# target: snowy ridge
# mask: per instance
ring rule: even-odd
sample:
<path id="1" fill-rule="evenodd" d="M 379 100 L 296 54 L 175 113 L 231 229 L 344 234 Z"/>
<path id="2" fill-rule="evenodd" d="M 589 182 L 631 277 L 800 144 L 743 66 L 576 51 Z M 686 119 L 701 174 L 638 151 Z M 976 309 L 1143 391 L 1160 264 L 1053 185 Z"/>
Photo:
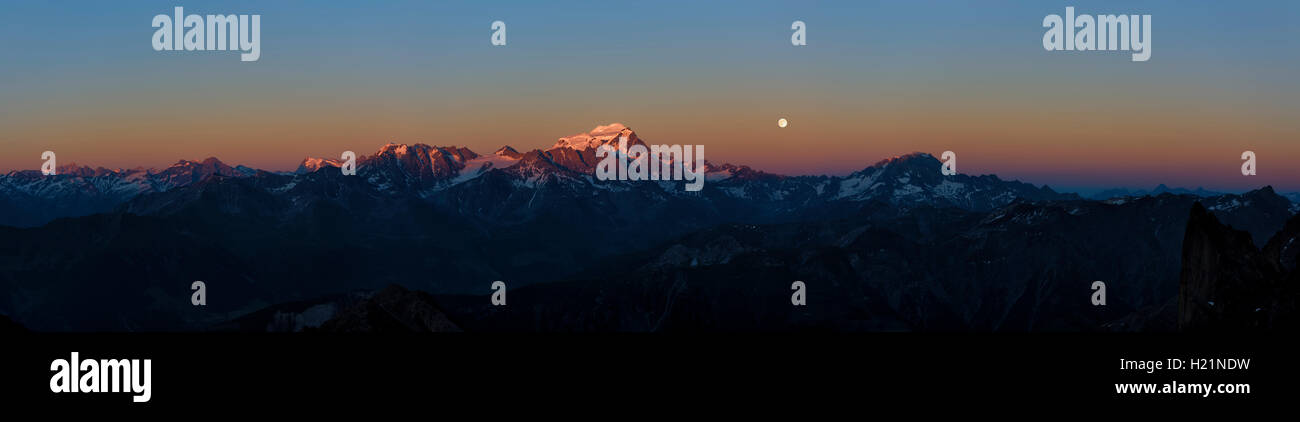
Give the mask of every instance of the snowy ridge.
<path id="1" fill-rule="evenodd" d="M 55 218 L 80 216 L 109 211 L 127 201 L 145 194 L 170 191 L 193 184 L 214 176 L 235 177 L 250 177 L 258 174 L 257 170 L 242 166 L 230 167 L 214 157 L 200 161 L 181 160 L 162 170 L 136 168 L 112 170 L 101 168 L 94 169 L 73 164 L 60 167 L 52 177 L 33 170 L 11 172 L 0 177 L 0 225 L 26 227 L 42 225 Z"/>
<path id="2" fill-rule="evenodd" d="M 395 198 L 417 198 L 432 202 L 465 201 L 496 196 L 500 199 L 458 208 L 479 210 L 507 206 L 509 198 L 528 197 L 517 206 L 534 207 L 596 198 L 611 202 L 602 196 L 639 196 L 659 201 L 679 199 L 731 209 L 748 206 L 773 213 L 792 212 L 825 204 L 847 210 L 877 201 L 902 212 L 920 207 L 953 207 L 974 211 L 993 211 L 1018 202 L 1083 200 L 1079 196 L 1015 181 L 1005 181 L 993 175 L 941 175 L 941 163 L 933 154 L 915 153 L 891 157 L 846 176 L 786 176 L 762 172 L 746 166 L 705 162 L 705 188 L 698 192 L 683 191 L 680 181 L 599 181 L 594 179 L 595 149 L 625 136 L 635 143 L 644 144 L 631 129 L 619 123 L 597 126 L 588 132 L 562 138 L 548 150 L 535 149 L 522 153 L 507 145 L 483 156 L 467 147 L 393 143 L 384 144 L 372 155 L 357 158 L 358 178 L 345 183 L 337 170 L 341 160 L 306 157 L 293 173 L 273 174 L 241 166 L 231 167 L 214 158 L 198 161 L 182 160 L 162 170 L 112 170 L 74 165 L 61 168 L 58 176 L 46 177 L 35 171 L 12 172 L 0 177 L 0 193 L 9 209 L 35 209 L 32 215 L 0 214 L 0 225 L 40 225 L 56 217 L 104 212 L 140 196 L 167 192 L 218 176 L 238 179 L 255 177 L 256 187 L 297 205 L 308 204 L 324 192 L 342 196 L 344 189 L 364 189 L 367 195 Z M 1205 197 L 1206 207 L 1216 212 L 1252 206 L 1255 199 L 1237 194 Z M 1100 203 L 1116 205 L 1129 201 L 1128 197 L 1117 197 Z M 1087 210 L 1077 207 L 1066 212 L 1073 215 Z M 1289 206 L 1293 213 L 1300 210 L 1294 202 Z"/>

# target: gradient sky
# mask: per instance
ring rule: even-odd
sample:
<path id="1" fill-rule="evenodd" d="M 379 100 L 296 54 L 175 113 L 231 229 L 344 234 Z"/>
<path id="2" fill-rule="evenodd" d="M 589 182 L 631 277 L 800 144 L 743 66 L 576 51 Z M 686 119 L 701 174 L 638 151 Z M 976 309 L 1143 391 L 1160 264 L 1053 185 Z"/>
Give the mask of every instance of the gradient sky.
<path id="1" fill-rule="evenodd" d="M 1146 1 L 899 1 L 700 1 L 610 2 L 272 1 L 3 2 L 0 66 L 0 170 L 39 168 L 41 151 L 56 150 L 61 161 L 108 167 L 164 167 L 178 160 L 216 156 L 229 163 L 274 170 L 292 169 L 305 156 L 337 157 L 343 149 L 369 155 L 387 142 L 463 145 L 485 154 L 507 143 L 521 150 L 549 147 L 556 139 L 611 122 L 624 122 L 650 143 L 704 144 L 707 158 L 788 174 L 845 174 L 892 155 L 956 150 L 962 173 L 989 174 L 1067 189 L 1168 185 L 1238 191 L 1270 184 L 1286 192 L 1300 189 L 1300 2 Z M 170 14 L 175 5 L 197 14 L 262 14 L 262 53 L 259 62 L 241 63 L 236 52 L 154 52 L 151 45 L 153 15 Z M 1047 52 L 1041 47 L 1043 16 L 1064 13 L 1067 4 L 1086 14 L 1152 14 L 1153 46 L 1150 62 L 1133 63 L 1125 52 Z M 1259 176 L 1241 177 L 1239 155 L 1247 148 L 1259 154 Z M 807 22 L 809 46 L 793 47 L 789 42 L 792 20 Z M 490 46 L 491 21 L 508 23 L 508 46 Z M 784 116 L 791 124 L 783 130 L 775 122 Z"/>

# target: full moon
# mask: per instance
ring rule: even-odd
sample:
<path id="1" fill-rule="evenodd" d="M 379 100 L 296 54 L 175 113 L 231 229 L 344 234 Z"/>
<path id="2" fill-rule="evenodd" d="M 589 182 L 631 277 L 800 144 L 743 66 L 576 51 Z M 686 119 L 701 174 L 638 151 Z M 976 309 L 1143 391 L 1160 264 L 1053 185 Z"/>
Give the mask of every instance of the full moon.
<path id="1" fill-rule="evenodd" d="M 784 118 L 780 118 L 777 123 L 780 128 L 784 128 L 786 127 L 788 123 L 786 119 Z"/>

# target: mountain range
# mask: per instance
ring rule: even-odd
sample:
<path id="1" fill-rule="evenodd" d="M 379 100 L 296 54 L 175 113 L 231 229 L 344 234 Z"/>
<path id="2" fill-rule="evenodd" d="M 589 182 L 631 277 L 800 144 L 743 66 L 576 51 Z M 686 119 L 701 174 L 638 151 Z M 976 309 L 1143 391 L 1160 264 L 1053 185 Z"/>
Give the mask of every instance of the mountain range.
<path id="1" fill-rule="evenodd" d="M 109 170 L 67 165 L 53 177 L 30 171 L 0 175 L 0 313 L 33 330 L 191 330 L 216 329 L 364 331 L 388 326 L 406 330 L 531 331 L 786 330 L 1173 330 L 1172 324 L 1128 323 L 1176 300 L 1184 258 L 1184 234 L 1195 206 L 1246 234 L 1252 244 L 1265 245 L 1298 208 L 1268 187 L 1242 194 L 1163 193 L 1095 200 L 993 176 L 941 175 L 939 159 L 919 152 L 885 159 L 846 176 L 783 176 L 739 165 L 706 163 L 705 189 L 688 193 L 676 182 L 599 181 L 592 176 L 598 148 L 626 135 L 632 144 L 646 142 L 622 124 L 610 124 L 522 153 L 507 145 L 487 156 L 463 147 L 389 144 L 357 160 L 356 176 L 342 176 L 338 159 L 307 158 L 292 172 L 267 172 L 210 160 L 182 161 L 164 170 Z M 509 284 L 511 306 L 497 309 L 487 301 L 488 285 L 498 279 Z M 1087 302 L 1092 280 L 1107 280 L 1111 301 L 1098 309 Z M 811 298 L 806 308 L 790 307 L 790 283 L 805 280 Z M 209 306 L 190 306 L 190 282 L 208 283 Z M 376 313 L 399 305 L 408 311 L 392 315 Z"/>
<path id="2" fill-rule="evenodd" d="M 1166 193 L 1191 195 L 1201 197 L 1210 197 L 1223 195 L 1223 192 L 1218 192 L 1207 190 L 1201 187 L 1193 189 L 1181 188 L 1171 188 L 1163 184 L 1159 184 L 1158 186 L 1150 190 L 1118 188 L 1103 190 L 1087 196 L 1092 199 L 1103 200 L 1124 197 L 1155 196 Z"/>

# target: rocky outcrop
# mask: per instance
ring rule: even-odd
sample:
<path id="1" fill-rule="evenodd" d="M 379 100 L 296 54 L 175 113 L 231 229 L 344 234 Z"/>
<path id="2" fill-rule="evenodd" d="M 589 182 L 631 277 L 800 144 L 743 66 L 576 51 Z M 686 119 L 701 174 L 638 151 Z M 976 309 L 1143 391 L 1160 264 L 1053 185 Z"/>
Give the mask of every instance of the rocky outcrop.
<path id="1" fill-rule="evenodd" d="M 1178 303 L 1179 311 L 1178 326 L 1180 331 L 1249 331 L 1296 327 L 1297 274 L 1293 267 L 1288 269 L 1280 258 L 1285 251 L 1294 252 L 1286 247 L 1300 230 L 1300 216 L 1292 217 L 1283 230 L 1272 238 L 1263 251 L 1256 248 L 1249 233 L 1222 224 L 1198 202 L 1192 208 L 1184 239 Z M 1294 263 L 1294 255 L 1290 255 L 1290 262 Z"/>

